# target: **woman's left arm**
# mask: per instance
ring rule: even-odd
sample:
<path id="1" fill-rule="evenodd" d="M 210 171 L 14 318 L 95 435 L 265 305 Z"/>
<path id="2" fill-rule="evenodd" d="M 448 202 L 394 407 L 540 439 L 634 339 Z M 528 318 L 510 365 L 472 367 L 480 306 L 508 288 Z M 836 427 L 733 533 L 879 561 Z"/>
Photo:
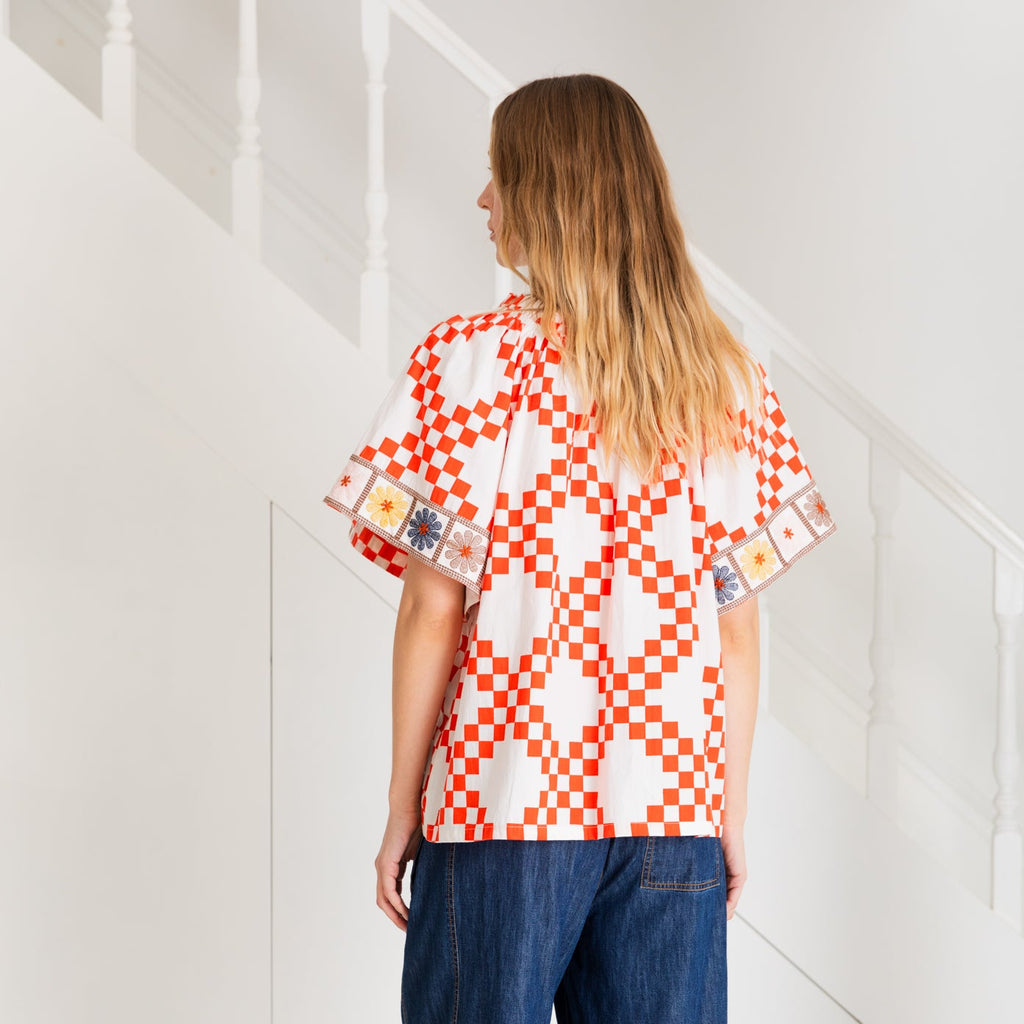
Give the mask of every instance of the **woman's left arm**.
<path id="1" fill-rule="evenodd" d="M 464 585 L 410 556 L 403 578 L 404 584 L 397 617 L 393 651 L 392 716 L 392 770 L 388 793 L 389 815 L 384 838 L 375 862 L 377 873 L 377 904 L 404 932 L 409 911 L 399 889 L 407 861 L 413 858 L 421 840 L 421 787 L 430 747 L 461 636 L 465 594 Z"/>

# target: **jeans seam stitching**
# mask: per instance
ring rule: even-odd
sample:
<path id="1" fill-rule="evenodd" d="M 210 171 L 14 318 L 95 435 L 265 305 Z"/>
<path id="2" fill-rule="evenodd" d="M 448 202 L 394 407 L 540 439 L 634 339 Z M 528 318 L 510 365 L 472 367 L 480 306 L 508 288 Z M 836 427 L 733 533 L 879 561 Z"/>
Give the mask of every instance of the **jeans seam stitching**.
<path id="1" fill-rule="evenodd" d="M 648 836 L 646 844 L 645 855 L 641 881 L 641 887 L 648 887 L 650 863 L 652 858 L 653 836 Z"/>
<path id="2" fill-rule="evenodd" d="M 602 867 L 601 874 L 600 874 L 595 892 L 599 889 L 611 855 L 612 842 L 610 840 Z"/>
<path id="3" fill-rule="evenodd" d="M 454 864 L 455 844 L 453 843 L 449 846 L 448 855 L 448 891 L 447 896 L 450 939 L 453 960 L 454 994 L 452 1016 L 452 1024 L 457 1024 L 458 1014 L 459 979 L 459 961 L 457 932 L 455 920 L 454 895 Z"/>
<path id="4" fill-rule="evenodd" d="M 650 879 L 650 864 L 652 860 L 652 849 L 655 837 L 648 836 L 647 846 L 641 880 L 641 887 L 653 889 L 669 889 L 679 891 L 701 891 L 719 886 L 721 876 L 720 863 L 720 858 L 716 858 L 716 873 L 713 879 L 693 883 L 679 882 L 657 882 Z"/>

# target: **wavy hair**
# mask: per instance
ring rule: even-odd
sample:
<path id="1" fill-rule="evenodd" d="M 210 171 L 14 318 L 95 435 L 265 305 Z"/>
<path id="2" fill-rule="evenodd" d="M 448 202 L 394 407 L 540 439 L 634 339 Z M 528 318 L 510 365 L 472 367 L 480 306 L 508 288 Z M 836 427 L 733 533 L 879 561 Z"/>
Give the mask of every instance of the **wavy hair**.
<path id="1" fill-rule="evenodd" d="M 503 213 L 496 240 L 499 259 L 530 286 L 523 308 L 537 312 L 543 332 L 552 341 L 555 313 L 561 316 L 565 331 L 561 362 L 590 408 L 606 449 L 614 451 L 645 481 L 661 480 L 663 462 L 702 459 L 721 446 L 731 458 L 739 448 L 737 396 L 744 394 L 752 411 L 761 386 L 755 359 L 712 309 L 687 254 L 683 230 L 675 207 L 667 169 L 643 112 L 626 89 L 601 76 L 577 74 L 537 79 L 506 95 L 493 113 L 490 144 L 491 174 Z M 515 268 L 509 255 L 517 239 L 525 254 L 528 277 Z"/>

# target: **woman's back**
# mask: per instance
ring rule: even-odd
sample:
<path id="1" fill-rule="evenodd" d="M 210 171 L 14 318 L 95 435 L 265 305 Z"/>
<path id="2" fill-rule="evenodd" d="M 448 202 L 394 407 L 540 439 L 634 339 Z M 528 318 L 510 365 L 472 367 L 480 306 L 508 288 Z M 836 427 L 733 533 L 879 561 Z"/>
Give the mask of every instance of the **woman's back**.
<path id="1" fill-rule="evenodd" d="M 495 312 L 444 320 L 428 333 L 325 501 L 354 518 L 353 543 L 400 575 L 411 555 L 464 582 L 467 594 L 461 641 L 435 731 L 422 794 L 424 836 L 432 842 L 492 839 L 589 839 L 623 835 L 720 835 L 724 788 L 724 709 L 718 615 L 757 592 L 834 529 L 766 377 L 760 409 L 744 410 L 740 458 L 664 464 L 660 481 L 647 483 L 609 451 L 561 366 L 560 346 L 544 336 L 536 317 L 522 310 L 524 295 L 510 295 Z"/>

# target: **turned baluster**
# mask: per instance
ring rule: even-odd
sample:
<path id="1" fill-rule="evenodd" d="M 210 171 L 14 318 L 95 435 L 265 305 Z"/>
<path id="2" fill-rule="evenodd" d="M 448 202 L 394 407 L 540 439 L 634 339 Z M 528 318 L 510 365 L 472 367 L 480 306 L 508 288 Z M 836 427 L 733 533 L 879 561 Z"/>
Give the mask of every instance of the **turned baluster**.
<path id="1" fill-rule="evenodd" d="M 103 120 L 117 135 L 134 148 L 135 142 L 136 80 L 136 59 L 130 26 L 132 19 L 127 0 L 112 0 L 105 16 L 108 27 L 101 57 L 101 108 Z"/>
<path id="2" fill-rule="evenodd" d="M 232 233 L 258 260 L 261 254 L 263 173 L 257 114 L 261 91 L 261 84 L 258 72 L 257 9 L 256 0 L 239 0 L 239 71 L 236 81 L 236 91 L 240 112 L 236 155 L 232 163 Z"/>
<path id="3" fill-rule="evenodd" d="M 366 265 L 361 277 L 360 344 L 365 353 L 386 372 L 388 367 L 389 321 L 389 280 L 384 227 L 388 206 L 384 169 L 384 72 L 389 50 L 389 10 L 384 0 L 362 0 L 362 45 L 368 71 L 367 92 L 368 107 L 367 128 L 368 182 L 365 203 L 368 226 Z"/>

